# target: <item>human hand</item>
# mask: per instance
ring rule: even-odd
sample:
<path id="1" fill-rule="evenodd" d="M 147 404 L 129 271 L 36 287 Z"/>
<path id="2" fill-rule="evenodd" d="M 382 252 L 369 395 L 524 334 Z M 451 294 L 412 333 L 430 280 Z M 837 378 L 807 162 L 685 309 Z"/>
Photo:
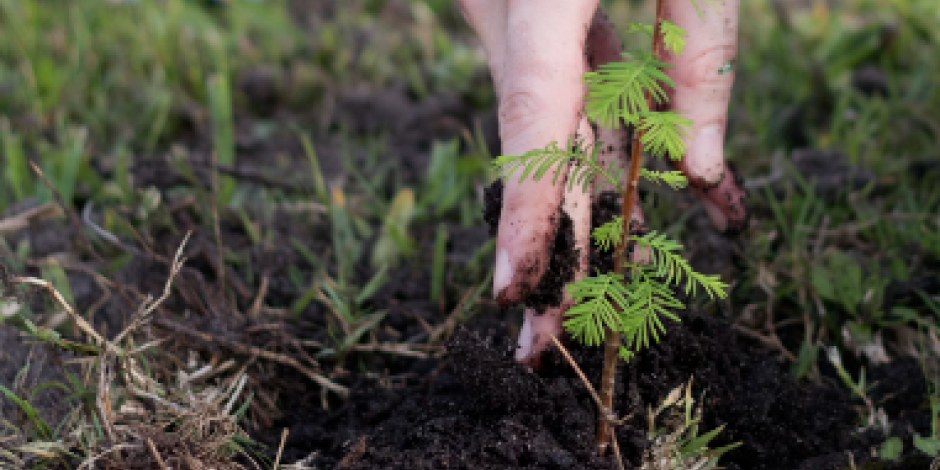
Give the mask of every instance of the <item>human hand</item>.
<path id="1" fill-rule="evenodd" d="M 562 145 L 574 137 L 587 145 L 602 140 L 601 158 L 628 166 L 629 135 L 623 126 L 594 129 L 583 115 L 585 88 L 582 76 L 587 71 L 608 62 L 621 60 L 621 45 L 615 30 L 598 9 L 598 0 L 459 0 L 466 19 L 481 38 L 499 101 L 500 135 L 503 155 L 517 155 L 555 143 Z M 678 56 L 660 49 L 659 58 L 676 66 L 666 70 L 677 85 L 668 91 L 669 105 L 694 121 L 686 140 L 688 152 L 676 165 L 685 174 L 716 227 L 722 230 L 742 229 L 747 219 L 743 188 L 724 160 L 723 142 L 736 48 L 739 0 L 730 0 L 702 7 L 702 17 L 690 0 L 664 0 L 664 17 L 684 28 L 689 34 L 686 49 Z M 497 242 L 497 255 L 493 286 L 496 299 L 503 304 L 523 303 L 545 273 L 561 217 L 560 208 L 573 222 L 575 248 L 581 252 L 575 278 L 587 274 L 590 239 L 591 193 L 606 189 L 599 185 L 590 191 L 553 182 L 551 177 L 523 182 L 511 177 L 505 181 Z M 540 312 L 527 308 L 516 355 L 518 360 L 536 367 L 541 353 L 551 341 L 551 335 L 560 335 L 563 312 L 571 305 L 567 298 L 559 305 Z M 637 205 L 632 212 L 634 220 L 642 223 L 642 212 Z"/>

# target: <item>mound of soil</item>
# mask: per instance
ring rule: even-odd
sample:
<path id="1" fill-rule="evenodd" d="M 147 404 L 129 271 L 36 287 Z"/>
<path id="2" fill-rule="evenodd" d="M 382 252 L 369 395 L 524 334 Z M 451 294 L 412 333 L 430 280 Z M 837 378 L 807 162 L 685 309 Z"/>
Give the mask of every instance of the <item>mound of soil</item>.
<path id="1" fill-rule="evenodd" d="M 339 409 L 329 413 L 317 411 L 299 397 L 291 397 L 287 406 L 298 413 L 278 423 L 291 429 L 284 456 L 289 460 L 304 458 L 316 468 L 368 470 L 387 469 L 617 469 L 613 456 L 599 456 L 595 446 L 596 408 L 584 384 L 557 351 L 549 351 L 538 374 L 513 361 L 514 342 L 508 333 L 517 313 L 503 311 L 480 315 L 454 333 L 441 360 L 429 359 L 421 362 L 422 379 L 410 387 L 394 390 L 366 380 L 353 387 L 351 398 Z M 839 389 L 794 380 L 782 363 L 748 343 L 739 341 L 727 321 L 691 311 L 679 312 L 682 322 L 666 322 L 667 333 L 661 341 L 621 367 L 614 410 L 630 418 L 616 430 L 623 457 L 630 467 L 639 468 L 650 445 L 647 434 L 646 410 L 657 406 L 672 389 L 693 379 L 693 394 L 704 408 L 703 431 L 726 426 L 712 444 L 716 447 L 737 442 L 741 445 L 723 458 L 720 465 L 731 470 L 835 470 L 850 466 L 870 463 L 886 469 L 926 468 L 926 457 L 912 457 L 900 463 L 873 462 L 869 456 L 884 438 L 876 433 L 857 434 L 858 415 L 850 404 L 852 399 Z M 569 344 L 571 352 L 588 377 L 595 381 L 601 376 L 602 350 Z M 619 212 L 616 198 L 606 194 L 594 206 L 595 224 L 603 223 Z M 500 185 L 496 184 L 487 191 L 487 221 L 492 224 L 499 219 Z M 917 380 L 916 370 L 876 371 L 879 376 Z M 906 405 L 923 400 L 924 391 L 914 384 L 902 398 Z M 605 257 L 592 252 L 592 265 L 604 265 Z M 266 441 L 275 446 L 277 437 L 272 433 Z"/>
<path id="2" fill-rule="evenodd" d="M 538 375 L 512 361 L 512 341 L 493 319 L 484 319 L 458 329 L 448 344 L 448 356 L 438 368 L 416 387 L 395 391 L 373 386 L 358 388 L 347 404 L 330 415 L 310 416 L 292 429 L 288 455 L 299 458 L 315 449 L 320 451 L 315 460 L 317 468 L 371 469 L 616 469 L 612 458 L 597 455 L 594 445 L 596 409 L 584 385 L 557 352 L 551 352 L 544 368 Z M 713 444 L 742 443 L 721 460 L 727 469 L 782 470 L 836 470 L 848 465 L 847 451 L 852 453 L 856 464 L 866 463 L 868 448 L 881 440 L 855 434 L 857 415 L 841 391 L 794 381 L 790 374 L 767 354 L 738 344 L 731 329 L 723 320 L 688 312 L 681 323 L 667 324 L 668 333 L 663 340 L 622 367 L 615 409 L 621 414 L 634 416 L 616 430 L 624 459 L 634 466 L 642 465 L 643 452 L 650 444 L 646 437 L 646 409 L 657 406 L 671 389 L 693 378 L 693 393 L 704 401 L 704 430 L 726 425 Z M 600 377 L 602 351 L 572 346 L 572 354 L 589 377 Z M 914 459 L 883 468 L 927 468 L 913 465 L 927 461 Z"/>

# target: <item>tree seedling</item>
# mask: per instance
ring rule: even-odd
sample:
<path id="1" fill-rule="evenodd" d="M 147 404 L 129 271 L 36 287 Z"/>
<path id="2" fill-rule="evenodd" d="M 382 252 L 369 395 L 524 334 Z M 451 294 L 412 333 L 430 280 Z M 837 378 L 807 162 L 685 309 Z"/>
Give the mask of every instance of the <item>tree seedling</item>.
<path id="1" fill-rule="evenodd" d="M 699 286 L 712 298 L 725 298 L 727 285 L 717 276 L 696 273 L 680 252 L 682 245 L 654 231 L 644 234 L 629 224 L 640 177 L 677 189 L 688 185 L 680 171 L 654 171 L 640 168 L 641 151 L 645 150 L 654 157 L 678 159 L 686 153 L 684 138 L 693 122 L 678 112 L 656 110 L 669 100 L 663 86 L 674 86 L 675 82 L 662 70 L 670 65 L 657 59 L 656 52 L 662 46 L 678 55 L 684 48 L 686 32 L 676 24 L 663 19 L 663 0 L 658 0 L 655 25 L 639 25 L 636 29 L 652 32 L 652 52 L 636 51 L 623 54 L 625 61 L 605 64 L 584 76 L 589 88 L 585 110 L 589 118 L 608 128 L 623 122 L 634 127 L 629 170 L 625 185 L 621 183 L 622 170 L 616 161 L 606 166 L 599 158 L 601 142 L 587 147 L 572 140 L 562 149 L 555 141 L 545 148 L 532 150 L 520 156 L 501 156 L 493 162 L 507 179 L 519 171 L 519 180 L 543 178 L 552 169 L 556 183 L 568 164 L 574 168 L 565 183 L 571 187 L 582 185 L 587 193 L 596 179 L 607 181 L 623 195 L 622 215 L 594 230 L 592 236 L 595 244 L 604 251 L 614 249 L 615 270 L 585 277 L 568 285 L 568 291 L 575 304 L 565 314 L 564 326 L 573 338 L 589 346 L 606 345 L 600 395 L 602 409 L 599 414 L 597 442 L 602 452 L 612 439 L 611 424 L 603 417 L 610 416 L 618 359 L 629 360 L 636 352 L 654 342 L 665 330 L 660 317 L 680 320 L 670 310 L 685 307 L 672 290 L 672 284 L 684 284 L 686 294 L 693 296 Z M 649 263 L 636 261 L 630 254 L 637 249 L 648 250 L 652 255 Z"/>

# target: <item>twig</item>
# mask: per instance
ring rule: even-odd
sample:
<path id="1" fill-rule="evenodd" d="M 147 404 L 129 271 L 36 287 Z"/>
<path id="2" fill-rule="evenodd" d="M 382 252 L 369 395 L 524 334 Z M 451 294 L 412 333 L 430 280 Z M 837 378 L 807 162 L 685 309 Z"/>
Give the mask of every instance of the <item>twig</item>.
<path id="1" fill-rule="evenodd" d="M 595 390 L 591 383 L 567 350 L 557 338 L 556 336 L 551 335 L 552 340 L 581 379 L 598 407 L 601 418 L 606 422 L 608 426 L 617 426 L 622 424 L 632 416 L 618 418 L 611 409 L 605 407 L 600 397 Z M 612 429 L 609 436 L 620 470 L 625 470 L 616 436 Z"/>
<path id="2" fill-rule="evenodd" d="M 56 217 L 62 212 L 62 208 L 56 203 L 49 202 L 22 212 L 7 218 L 0 219 L 0 234 L 15 232 L 27 227 L 32 222 L 46 219 Z"/>
<path id="3" fill-rule="evenodd" d="M 248 317 L 257 317 L 262 307 L 267 294 L 270 277 L 268 274 L 263 274 L 257 294 L 254 301 L 250 307 L 248 313 Z"/>
<path id="4" fill-rule="evenodd" d="M 148 437 L 147 442 L 148 446 L 153 456 L 162 470 L 171 470 L 167 466 L 162 458 L 158 452 L 152 440 Z"/>
<path id="5" fill-rule="evenodd" d="M 615 456 L 620 470 L 625 470 L 625 468 L 622 457 L 618 442 L 614 433 L 611 433 L 611 444 L 614 450 Z"/>
<path id="6" fill-rule="evenodd" d="M 465 312 L 467 304 L 472 304 L 482 290 L 484 285 L 490 285 L 492 273 L 490 273 L 486 279 L 484 279 L 482 284 L 470 288 L 462 297 L 459 303 L 449 315 L 445 322 L 431 331 L 429 335 L 429 342 L 433 343 L 439 340 L 442 335 L 451 333 L 462 315 Z"/>
<path id="7" fill-rule="evenodd" d="M 186 260 L 182 255 L 186 244 L 192 232 L 187 232 L 179 246 L 175 254 L 170 268 L 170 272 L 164 287 L 162 295 L 155 301 L 150 302 L 150 296 L 141 304 L 140 311 L 131 324 L 114 339 L 115 344 L 121 341 L 125 335 L 147 320 L 154 310 L 168 298 L 172 291 L 172 283 L 182 269 Z"/>
<path id="8" fill-rule="evenodd" d="M 83 209 L 82 214 L 83 223 L 93 231 L 100 237 L 127 252 L 137 255 L 143 255 L 143 253 L 135 247 L 127 244 L 122 241 L 115 235 L 96 224 L 91 218 L 93 205 L 93 202 L 89 201 Z"/>
<path id="9" fill-rule="evenodd" d="M 156 325 L 165 328 L 202 340 L 203 342 L 219 344 L 240 354 L 259 357 L 288 366 L 295 369 L 309 379 L 326 389 L 331 391 L 344 398 L 348 397 L 349 392 L 347 388 L 331 381 L 324 376 L 309 369 L 293 358 L 252 346 L 247 346 L 234 341 L 215 337 L 205 333 L 199 332 L 167 319 L 160 318 L 155 320 Z"/>
<path id="10" fill-rule="evenodd" d="M 38 286 L 49 292 L 52 296 L 73 319 L 81 330 L 96 340 L 99 346 L 103 347 L 109 343 L 102 337 L 95 330 L 85 319 L 78 315 L 54 286 L 49 282 L 39 278 L 29 277 L 14 276 L 9 280 L 14 284 L 22 284 Z"/>
<path id="11" fill-rule="evenodd" d="M 82 225 L 74 211 L 66 202 L 59 191 L 46 176 L 36 163 L 30 160 L 29 163 L 33 171 L 38 175 L 45 185 L 53 194 L 57 202 L 68 217 L 70 224 L 75 232 L 78 244 L 90 254 L 99 259 L 101 258 L 94 249 L 82 229 Z"/>
<path id="12" fill-rule="evenodd" d="M 411 347 L 425 347 L 422 345 L 411 345 L 408 343 L 389 343 L 384 343 L 358 344 L 347 346 L 344 351 L 383 353 L 393 354 L 408 357 L 412 357 L 422 359 L 429 357 L 427 352 L 411 349 Z M 327 346 L 318 341 L 311 340 L 298 341 L 300 346 L 322 349 L 327 349 Z M 425 348 L 432 351 L 442 350 L 442 347 L 427 346 Z M 322 355 L 332 355 L 327 352 Z"/>
<path id="13" fill-rule="evenodd" d="M 289 431 L 289 428 L 283 428 L 282 434 L 278 450 L 276 454 L 276 458 L 273 465 L 272 470 L 278 470 L 280 463 L 283 451 Z"/>
<path id="14" fill-rule="evenodd" d="M 592 397 L 599 408 L 600 413 L 603 419 L 609 423 L 618 425 L 622 423 L 630 417 L 621 418 L 617 418 L 609 408 L 604 407 L 602 400 L 588 379 L 567 350 L 557 338 L 556 336 L 551 335 L 552 340 L 581 379 Z"/>

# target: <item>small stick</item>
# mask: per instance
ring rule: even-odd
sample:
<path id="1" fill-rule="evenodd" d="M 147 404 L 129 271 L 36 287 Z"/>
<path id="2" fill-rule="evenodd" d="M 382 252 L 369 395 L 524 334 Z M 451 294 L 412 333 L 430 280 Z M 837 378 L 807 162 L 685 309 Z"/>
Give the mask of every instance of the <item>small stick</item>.
<path id="1" fill-rule="evenodd" d="M 280 463 L 283 451 L 289 431 L 289 428 L 283 428 L 282 434 L 279 446 L 274 463 L 272 470 L 278 470 Z"/>
<path id="2" fill-rule="evenodd" d="M 248 313 L 248 317 L 256 317 L 260 312 L 267 294 L 270 277 L 268 274 L 263 274 L 257 294 L 254 301 L 250 307 Z"/>
<path id="3" fill-rule="evenodd" d="M 584 383 L 595 402 L 599 408 L 599 412 L 604 420 L 611 425 L 621 425 L 629 416 L 618 419 L 611 410 L 604 407 L 602 402 L 591 383 L 567 350 L 555 336 L 551 335 L 552 340 L 575 371 Z M 611 431 L 610 439 L 617 461 L 620 470 L 625 470 L 620 450 L 615 434 Z"/>
<path id="4" fill-rule="evenodd" d="M 157 462 L 159 466 L 162 470 L 170 470 L 158 452 L 154 444 L 150 438 L 148 438 L 147 441 L 148 446 L 152 454 Z"/>
<path id="5" fill-rule="evenodd" d="M 347 388 L 334 382 L 306 367 L 294 358 L 282 355 L 256 347 L 243 345 L 237 342 L 221 338 L 214 337 L 208 334 L 193 330 L 168 319 L 159 318 L 154 321 L 158 326 L 191 336 L 208 343 L 215 343 L 230 349 L 240 354 L 259 357 L 288 366 L 293 368 L 314 382 L 344 398 L 348 397 L 349 392 Z"/>
<path id="6" fill-rule="evenodd" d="M 33 171 L 38 175 L 45 185 L 53 194 L 58 204 L 66 214 L 72 227 L 75 232 L 79 246 L 86 250 L 97 259 L 101 259 L 100 255 L 96 252 L 83 231 L 83 225 L 74 211 L 66 202 L 59 191 L 43 172 L 36 163 L 30 160 L 29 163 Z"/>
<path id="7" fill-rule="evenodd" d="M 607 422 L 618 425 L 622 423 L 630 417 L 622 418 L 617 418 L 609 408 L 604 407 L 602 400 L 588 379 L 567 350 L 555 336 L 551 335 L 552 340 L 575 371 L 584 383 L 590 394 L 599 408 L 602 418 Z"/>

